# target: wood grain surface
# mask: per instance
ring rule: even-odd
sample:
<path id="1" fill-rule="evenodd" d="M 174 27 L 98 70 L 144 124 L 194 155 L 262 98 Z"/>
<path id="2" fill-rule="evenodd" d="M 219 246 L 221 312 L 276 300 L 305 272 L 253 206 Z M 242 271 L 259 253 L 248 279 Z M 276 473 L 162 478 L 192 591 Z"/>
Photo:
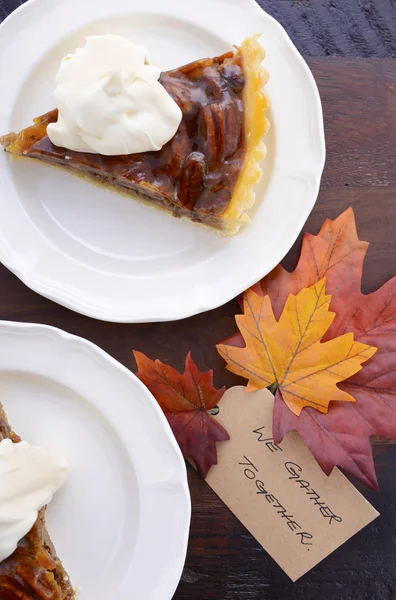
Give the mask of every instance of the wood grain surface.
<path id="1" fill-rule="evenodd" d="M 304 228 L 316 234 L 325 217 L 333 218 L 350 205 L 354 207 L 360 238 L 371 241 L 363 277 L 363 291 L 371 292 L 396 273 L 396 25 L 396 6 L 393 0 L 260 0 L 261 6 L 281 22 L 307 60 L 318 83 L 323 103 L 327 144 L 327 162 L 318 201 Z M 294 585 L 194 471 L 189 469 L 193 511 L 189 549 L 184 574 L 174 600 L 396 600 L 396 445 L 381 444 L 374 447 L 381 492 L 375 494 L 359 487 L 369 501 L 381 512 L 381 517 L 345 544 Z M 0 318 L 50 324 L 93 341 L 133 371 L 132 347 L 181 369 L 186 353 L 191 349 L 199 368 L 214 368 L 216 384 L 232 385 L 241 382 L 226 370 L 215 350 L 215 343 L 234 332 L 237 303 L 233 301 L 214 311 L 175 323 L 124 325 L 103 323 L 78 315 L 39 296 L 27 288 L 12 274 L 0 265 Z M 295 265 L 300 244 L 300 238 L 282 263 L 290 270 Z M 20 4 L 19 0 L 0 0 L 0 19 Z"/>

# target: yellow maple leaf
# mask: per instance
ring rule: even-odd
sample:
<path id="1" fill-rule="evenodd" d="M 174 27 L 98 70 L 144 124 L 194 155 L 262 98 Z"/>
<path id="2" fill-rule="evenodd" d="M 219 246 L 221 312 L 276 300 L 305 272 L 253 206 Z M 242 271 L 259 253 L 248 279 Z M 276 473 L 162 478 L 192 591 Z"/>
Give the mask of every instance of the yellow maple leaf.
<path id="1" fill-rule="evenodd" d="M 255 390 L 270 386 L 276 382 L 283 399 L 290 409 L 298 416 L 306 405 L 326 414 L 330 401 L 356 401 L 353 397 L 337 387 L 338 383 L 352 376 L 361 369 L 361 365 L 375 353 L 377 348 L 354 341 L 353 333 L 348 333 L 324 343 L 320 341 L 332 323 L 335 313 L 329 312 L 331 297 L 325 293 L 325 277 L 311 287 L 303 289 L 295 296 L 290 294 L 278 322 L 274 317 L 269 296 L 261 297 L 251 290 L 246 291 L 244 298 L 244 314 L 236 317 L 236 322 L 246 344 L 244 348 L 223 344 L 217 346 L 219 353 L 226 361 L 229 370 L 249 380 L 247 390 Z"/>

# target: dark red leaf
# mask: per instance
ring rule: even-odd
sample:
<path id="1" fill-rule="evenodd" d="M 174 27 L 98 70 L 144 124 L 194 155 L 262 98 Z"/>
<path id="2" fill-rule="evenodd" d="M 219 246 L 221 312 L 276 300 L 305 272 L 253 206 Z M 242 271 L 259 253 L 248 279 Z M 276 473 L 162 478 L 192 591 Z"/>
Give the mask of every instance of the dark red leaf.
<path id="1" fill-rule="evenodd" d="M 192 458 L 201 476 L 205 478 L 211 466 L 217 463 L 216 442 L 228 440 L 229 436 L 225 429 L 207 412 L 219 403 L 225 391 L 225 387 L 219 390 L 213 388 L 213 371 L 201 373 L 197 368 L 189 353 L 186 358 L 185 371 L 182 375 L 172 367 L 164 364 L 158 360 L 152 361 L 143 354 L 135 351 L 134 354 L 138 367 L 137 377 L 146 385 L 162 408 L 185 458 Z"/>
<path id="2" fill-rule="evenodd" d="M 371 489 L 377 490 L 378 486 L 375 471 L 370 440 L 371 426 L 363 419 L 353 403 L 337 402 L 330 404 L 327 414 L 321 413 L 311 408 L 305 408 L 298 417 L 291 412 L 277 390 L 275 397 L 273 424 L 273 435 L 275 443 L 279 443 L 289 431 L 296 430 L 304 439 L 315 458 L 326 474 L 330 474 L 335 465 L 339 466 L 362 482 Z"/>

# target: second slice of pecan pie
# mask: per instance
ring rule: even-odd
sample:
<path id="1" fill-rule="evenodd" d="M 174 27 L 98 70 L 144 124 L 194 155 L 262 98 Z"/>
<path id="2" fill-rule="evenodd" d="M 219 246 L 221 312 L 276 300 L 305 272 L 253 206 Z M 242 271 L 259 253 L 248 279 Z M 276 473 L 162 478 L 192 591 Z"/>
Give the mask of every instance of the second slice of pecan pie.
<path id="1" fill-rule="evenodd" d="M 31 530 L 20 540 L 16 549 L 11 555 L 0 563 L 0 600 L 75 600 L 75 594 L 66 571 L 57 555 L 46 528 L 44 507 L 40 511 L 36 522 Z M 8 422 L 3 408 L 0 403 L 0 441 L 7 438 L 14 443 L 20 443 L 20 438 L 12 430 Z"/>

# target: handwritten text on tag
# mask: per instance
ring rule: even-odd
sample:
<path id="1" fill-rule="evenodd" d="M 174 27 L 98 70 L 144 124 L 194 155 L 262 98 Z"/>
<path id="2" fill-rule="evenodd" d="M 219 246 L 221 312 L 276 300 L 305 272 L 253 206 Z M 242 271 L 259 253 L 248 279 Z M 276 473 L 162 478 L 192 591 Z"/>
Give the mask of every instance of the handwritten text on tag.
<path id="1" fill-rule="evenodd" d="M 298 434 L 291 431 L 279 447 L 273 443 L 272 435 L 273 395 L 267 390 L 247 393 L 245 387 L 235 387 L 228 390 L 221 401 L 218 419 L 230 434 L 231 440 L 218 445 L 218 464 L 211 469 L 206 480 L 224 502 L 289 576 L 295 581 L 376 517 L 378 513 L 336 468 L 329 478 L 323 472 Z"/>

